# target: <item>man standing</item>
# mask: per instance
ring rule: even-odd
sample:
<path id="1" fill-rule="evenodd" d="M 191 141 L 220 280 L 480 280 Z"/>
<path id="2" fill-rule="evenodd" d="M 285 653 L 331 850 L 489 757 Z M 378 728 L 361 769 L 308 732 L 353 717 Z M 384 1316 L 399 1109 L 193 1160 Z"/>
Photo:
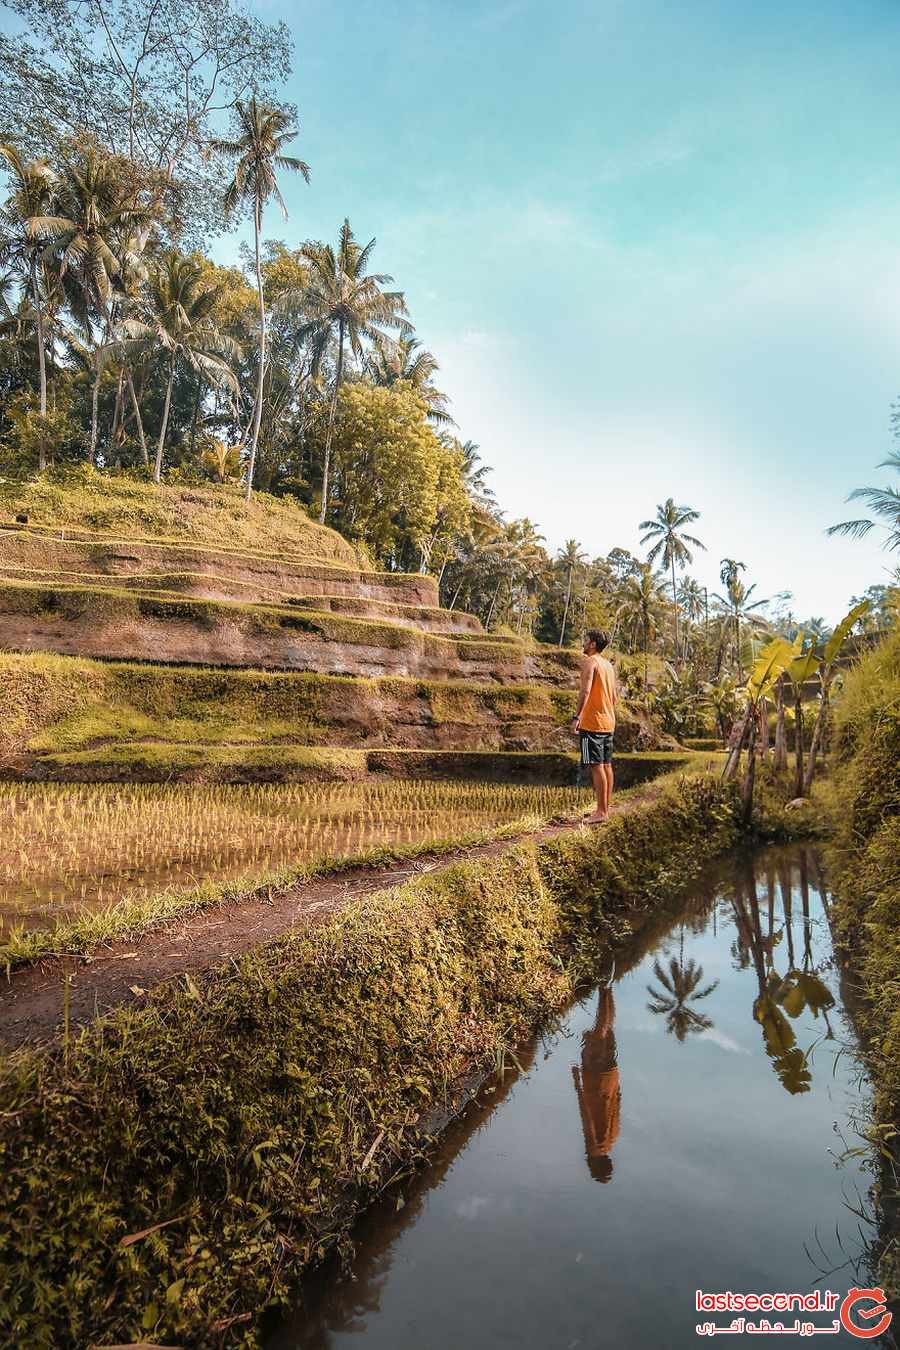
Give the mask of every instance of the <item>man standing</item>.
<path id="1" fill-rule="evenodd" d="M 579 735 L 581 763 L 589 766 L 596 798 L 596 810 L 586 816 L 586 822 L 592 824 L 607 821 L 613 787 L 613 773 L 612 760 L 617 692 L 615 672 L 611 663 L 601 654 L 610 642 L 609 634 L 602 630 L 589 630 L 585 636 L 581 669 L 578 707 L 572 722 L 573 731 Z"/>

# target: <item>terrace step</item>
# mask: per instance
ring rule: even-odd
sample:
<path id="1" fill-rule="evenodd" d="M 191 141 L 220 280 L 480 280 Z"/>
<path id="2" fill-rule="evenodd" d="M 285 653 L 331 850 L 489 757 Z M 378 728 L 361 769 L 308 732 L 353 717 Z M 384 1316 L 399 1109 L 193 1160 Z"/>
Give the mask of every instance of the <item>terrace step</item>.
<path id="1" fill-rule="evenodd" d="M 289 748 L 299 746 L 335 749 L 511 752 L 570 752 L 575 747 L 567 726 L 574 707 L 575 692 L 535 682 L 527 685 L 415 680 L 393 677 L 375 679 L 228 668 L 180 667 L 46 655 L 0 654 L 0 771 L 19 778 L 37 757 L 115 748 L 119 759 L 130 744 L 191 745 L 201 754 L 206 746 Z M 616 739 L 616 751 L 674 748 L 675 743 L 659 735 L 651 720 L 620 703 Z"/>
<path id="2" fill-rule="evenodd" d="M 255 746 L 137 743 L 38 757 L 21 775 L 22 780 L 46 782 L 174 782 L 235 783 L 335 781 L 379 777 L 575 786 L 581 769 L 576 755 L 563 753 L 354 749 L 302 746 Z M 616 778 L 619 789 L 631 787 L 689 763 L 689 756 L 669 753 L 626 753 L 616 757 Z"/>
<path id="3" fill-rule="evenodd" d="M 537 679 L 548 682 L 570 682 L 577 663 L 574 653 L 530 646 L 486 634 L 442 635 L 387 622 L 305 610 L 295 607 L 177 598 L 169 594 L 105 587 L 49 586 L 7 579 L 0 582 L 0 647 L 23 652 L 42 651 L 81 656 L 236 666 L 370 676 L 394 675 L 434 679 L 458 678 L 506 683 Z"/>
<path id="4" fill-rule="evenodd" d="M 4 569 L 14 565 L 54 573 L 66 572 L 125 576 L 149 572 L 177 574 L 197 573 L 222 580 L 237 581 L 256 588 L 292 595 L 317 594 L 373 599 L 394 603 L 438 607 L 437 581 L 430 576 L 357 570 L 291 554 L 278 556 L 252 551 L 129 538 L 114 538 L 90 531 L 31 526 L 17 530 L 4 529 L 0 535 L 0 558 Z"/>
<path id="5" fill-rule="evenodd" d="M 480 619 L 463 611 L 449 611 L 436 606 L 409 604 L 358 596 L 288 593 L 262 584 L 200 572 L 136 572 L 115 576 L 114 589 L 178 597 L 295 607 L 316 612 L 371 618 L 428 632 L 477 635 L 484 633 Z M 90 589 L 110 589 L 113 579 L 109 572 L 83 573 L 22 566 L 0 560 L 0 579 L 35 584 L 45 587 L 86 587 Z M 509 642 L 514 639 L 493 637 L 495 641 Z"/>

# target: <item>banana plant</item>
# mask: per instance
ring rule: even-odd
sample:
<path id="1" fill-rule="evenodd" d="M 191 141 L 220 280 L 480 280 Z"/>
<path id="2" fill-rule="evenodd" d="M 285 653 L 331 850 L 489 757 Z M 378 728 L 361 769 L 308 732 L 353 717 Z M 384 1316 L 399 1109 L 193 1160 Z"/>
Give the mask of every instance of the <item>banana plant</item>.
<path id="1" fill-rule="evenodd" d="M 742 722 L 735 729 L 733 742 L 723 774 L 726 782 L 735 776 L 739 765 L 743 743 L 747 740 L 748 761 L 741 790 L 744 823 L 749 823 L 752 812 L 756 767 L 756 746 L 761 708 L 794 656 L 794 647 L 781 637 L 775 637 L 756 656 L 745 687 L 747 702 Z"/>
<path id="2" fill-rule="evenodd" d="M 790 684 L 794 700 L 795 768 L 794 791 L 795 798 L 802 795 L 804 774 L 803 765 L 803 719 L 802 696 L 804 684 L 815 675 L 819 664 L 819 654 L 814 644 L 804 647 L 804 634 L 801 630 L 792 645 L 792 658 L 785 666 L 784 679 Z"/>
<path id="3" fill-rule="evenodd" d="M 820 682 L 820 700 L 802 783 L 802 795 L 809 795 L 818 754 L 828 712 L 830 691 L 837 669 L 837 662 L 855 625 L 871 609 L 871 603 L 867 598 L 854 606 L 836 626 L 818 656 L 818 674 Z"/>

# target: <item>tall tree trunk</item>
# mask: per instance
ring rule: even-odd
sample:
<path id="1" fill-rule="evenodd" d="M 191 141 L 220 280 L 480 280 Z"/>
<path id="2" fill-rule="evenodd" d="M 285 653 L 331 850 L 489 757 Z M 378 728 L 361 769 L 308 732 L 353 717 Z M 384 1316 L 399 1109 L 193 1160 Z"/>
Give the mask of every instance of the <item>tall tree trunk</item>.
<path id="1" fill-rule="evenodd" d="M 769 708 L 768 699 L 764 697 L 759 700 L 759 750 L 760 758 L 765 762 L 769 749 Z"/>
<path id="2" fill-rule="evenodd" d="M 145 432 L 138 399 L 135 389 L 130 365 L 126 363 L 125 368 L 126 380 L 132 404 L 139 441 L 141 448 L 144 466 L 149 468 L 149 458 Z"/>
<path id="3" fill-rule="evenodd" d="M 329 411 L 329 416 L 327 425 L 323 469 L 323 477 L 322 494 L 319 521 L 324 524 L 326 518 L 328 499 L 332 436 L 338 396 L 343 370 L 343 358 L 344 324 L 342 319 L 339 324 L 339 338 L 338 355 L 334 389 Z"/>
<path id="4" fill-rule="evenodd" d="M 502 574 L 494 593 L 485 623 L 485 628 L 489 628 L 493 616 L 496 603 L 498 599 L 503 579 Z"/>
<path id="5" fill-rule="evenodd" d="M 202 380 L 198 374 L 192 421 L 190 441 L 191 456 L 195 455 L 197 425 L 201 400 L 202 390 Z"/>
<path id="6" fill-rule="evenodd" d="M 751 710 L 749 725 L 748 752 L 745 774 L 741 789 L 742 813 L 744 827 L 749 826 L 752 815 L 756 768 L 756 745 L 759 710 L 757 706 Z"/>
<path id="7" fill-rule="evenodd" d="M 728 782 L 735 776 L 740 762 L 741 753 L 751 713 L 751 704 L 744 713 L 735 719 L 728 740 L 728 753 L 722 775 L 723 781 Z"/>
<path id="8" fill-rule="evenodd" d="M 162 461 L 169 416 L 172 391 L 175 373 L 175 363 L 173 358 L 170 363 L 170 367 L 158 444 L 154 469 L 154 482 L 159 484 L 161 480 Z"/>
<path id="9" fill-rule="evenodd" d="M 110 438 L 110 444 L 115 447 L 118 436 L 123 409 L 123 395 L 124 373 L 120 367 L 117 385 L 116 397 L 114 405 L 112 424 Z"/>
<path id="10" fill-rule="evenodd" d="M 33 297 L 35 313 L 39 368 L 39 410 L 42 421 L 47 417 L 47 381 L 46 358 L 43 316 L 38 279 L 36 259 L 33 255 L 31 265 Z M 39 471 L 43 471 L 47 464 L 46 429 L 45 424 L 42 428 L 39 446 Z"/>
<path id="11" fill-rule="evenodd" d="M 98 352 L 94 352 L 94 357 L 96 366 L 92 391 L 90 442 L 89 446 L 88 459 L 89 464 L 94 465 L 95 461 L 98 427 L 98 410 L 100 371 Z"/>
<path id="12" fill-rule="evenodd" d="M 795 776 L 794 785 L 795 797 L 803 796 L 803 717 L 801 697 L 801 688 L 797 687 L 795 694 Z"/>
<path id="13" fill-rule="evenodd" d="M 572 570 L 570 566 L 568 570 L 567 586 L 563 618 L 558 645 L 560 649 L 563 647 L 571 594 Z"/>
<path id="14" fill-rule="evenodd" d="M 784 675 L 778 677 L 776 685 L 776 717 L 774 751 L 773 765 L 776 772 L 783 772 L 787 766 L 787 745 L 785 723 Z"/>
<path id="15" fill-rule="evenodd" d="M 735 652 L 739 678 L 739 682 L 743 682 L 743 669 L 741 648 L 740 619 L 736 610 L 734 617 L 735 621 Z"/>
<path id="16" fill-rule="evenodd" d="M 803 796 L 809 795 L 814 774 L 817 757 L 825 725 L 829 703 L 829 691 L 827 682 L 823 681 L 821 699 L 812 735 L 803 782 Z"/>
<path id="17" fill-rule="evenodd" d="M 251 426 L 250 441 L 250 455 L 246 475 L 245 498 L 248 504 L 251 498 L 262 410 L 267 338 L 266 319 L 260 253 L 261 205 L 258 196 L 254 205 L 254 229 L 255 263 L 258 295 L 260 331 L 259 358 L 256 398 Z"/>
<path id="18" fill-rule="evenodd" d="M 679 638 L 678 609 L 676 595 L 675 562 L 674 563 L 674 552 L 671 557 L 671 573 L 673 600 L 674 632 L 674 653 L 676 669 L 680 667 Z"/>

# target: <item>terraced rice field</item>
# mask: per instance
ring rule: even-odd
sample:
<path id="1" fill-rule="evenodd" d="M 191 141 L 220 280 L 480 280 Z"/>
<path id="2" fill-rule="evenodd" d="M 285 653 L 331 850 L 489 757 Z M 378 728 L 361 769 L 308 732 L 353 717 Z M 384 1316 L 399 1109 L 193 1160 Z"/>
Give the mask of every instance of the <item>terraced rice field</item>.
<path id="1" fill-rule="evenodd" d="M 165 888 L 264 875 L 280 868 L 357 854 L 377 846 L 393 847 L 467 836 L 520 822 L 524 828 L 590 804 L 590 794 L 566 787 L 391 780 L 337 784 L 236 786 L 76 784 L 0 785 L 0 932 L 17 923 L 36 928 L 85 910 L 99 909 L 127 895 L 145 895 Z"/>

